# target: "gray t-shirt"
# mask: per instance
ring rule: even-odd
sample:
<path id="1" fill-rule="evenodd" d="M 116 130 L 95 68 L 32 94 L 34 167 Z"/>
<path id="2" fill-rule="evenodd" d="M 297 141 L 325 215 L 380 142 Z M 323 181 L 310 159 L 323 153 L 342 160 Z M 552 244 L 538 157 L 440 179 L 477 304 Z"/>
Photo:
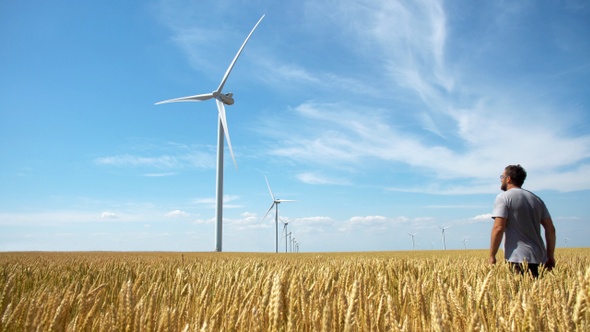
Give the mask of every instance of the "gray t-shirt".
<path id="1" fill-rule="evenodd" d="M 545 263 L 547 258 L 545 246 L 541 234 L 541 220 L 551 217 L 548 210 L 542 200 L 532 193 L 521 188 L 513 188 L 497 195 L 492 214 L 492 218 L 500 217 L 507 219 L 505 231 L 504 245 L 505 257 L 509 262 L 522 263 L 525 259 L 529 263 L 536 264 Z"/>

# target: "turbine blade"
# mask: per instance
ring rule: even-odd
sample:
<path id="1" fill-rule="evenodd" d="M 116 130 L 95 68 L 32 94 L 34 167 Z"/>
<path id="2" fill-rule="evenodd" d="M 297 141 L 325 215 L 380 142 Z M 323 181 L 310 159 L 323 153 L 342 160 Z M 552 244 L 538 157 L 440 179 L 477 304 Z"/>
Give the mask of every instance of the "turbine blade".
<path id="1" fill-rule="evenodd" d="M 281 203 L 282 202 L 294 202 L 297 200 L 288 200 L 282 199 L 278 199 L 274 201 Z"/>
<path id="2" fill-rule="evenodd" d="M 267 211 L 262 220 L 263 222 L 265 219 L 268 215 L 272 209 L 275 205 L 275 203 L 273 202 L 270 207 Z"/>
<path id="3" fill-rule="evenodd" d="M 213 94 L 211 93 L 207 93 L 209 94 L 203 94 L 197 95 L 178 98 L 166 100 L 155 103 L 155 105 L 178 102 L 187 102 L 202 101 L 214 98 Z"/>
<path id="4" fill-rule="evenodd" d="M 219 114 L 219 118 L 222 123 L 222 124 L 224 131 L 225 136 L 227 141 L 230 153 L 233 161 L 236 168 L 237 170 L 237 164 L 234 156 L 228 129 L 225 112 L 225 108 L 223 102 L 217 98 L 215 99 L 217 104 Z"/>
<path id="5" fill-rule="evenodd" d="M 274 202 L 275 201 L 276 203 L 276 200 L 273 194 L 267 178 L 265 175 L 265 177 L 266 183 L 269 190 L 271 196 Z"/>
<path id="6" fill-rule="evenodd" d="M 226 71 L 226 72 L 217 90 L 216 91 L 220 94 L 222 90 L 230 73 L 232 70 L 237 60 L 249 39 L 257 27 L 264 17 L 266 15 L 262 15 L 262 16 L 258 21 L 245 40 L 235 56 L 233 60 Z"/>

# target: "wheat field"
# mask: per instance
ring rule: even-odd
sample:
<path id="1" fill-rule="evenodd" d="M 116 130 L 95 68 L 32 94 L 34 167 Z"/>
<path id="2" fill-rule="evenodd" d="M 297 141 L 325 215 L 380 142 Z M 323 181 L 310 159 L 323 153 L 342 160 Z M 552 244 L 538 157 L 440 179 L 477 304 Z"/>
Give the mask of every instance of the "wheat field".
<path id="1" fill-rule="evenodd" d="M 246 253 L 124 253 L 102 252 L 80 253 L 0 253 L 0 331 L 590 331 L 590 248 L 580 249 L 558 249 L 557 268 L 536 280 L 511 273 L 504 262 L 495 266 L 487 265 L 487 251 L 442 251 L 270 254 Z"/>

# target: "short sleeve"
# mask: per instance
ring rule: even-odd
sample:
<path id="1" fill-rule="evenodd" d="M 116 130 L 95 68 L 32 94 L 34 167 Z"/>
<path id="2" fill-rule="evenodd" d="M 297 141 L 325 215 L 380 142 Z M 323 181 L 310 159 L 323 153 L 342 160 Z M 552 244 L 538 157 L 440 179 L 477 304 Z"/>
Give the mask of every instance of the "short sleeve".
<path id="1" fill-rule="evenodd" d="M 495 200 L 493 209 L 492 214 L 492 218 L 500 217 L 501 218 L 507 218 L 508 216 L 508 211 L 506 199 L 502 193 L 500 193 L 496 198 Z"/>

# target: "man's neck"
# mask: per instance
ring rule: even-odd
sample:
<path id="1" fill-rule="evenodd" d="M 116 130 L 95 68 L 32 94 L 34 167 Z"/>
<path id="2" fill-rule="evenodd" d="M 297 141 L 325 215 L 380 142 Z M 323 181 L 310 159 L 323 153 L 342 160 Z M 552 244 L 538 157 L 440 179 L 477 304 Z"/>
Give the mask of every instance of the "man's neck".
<path id="1" fill-rule="evenodd" d="M 513 189 L 521 189 L 521 187 L 519 186 L 517 186 L 513 184 L 507 184 L 507 191 Z"/>

